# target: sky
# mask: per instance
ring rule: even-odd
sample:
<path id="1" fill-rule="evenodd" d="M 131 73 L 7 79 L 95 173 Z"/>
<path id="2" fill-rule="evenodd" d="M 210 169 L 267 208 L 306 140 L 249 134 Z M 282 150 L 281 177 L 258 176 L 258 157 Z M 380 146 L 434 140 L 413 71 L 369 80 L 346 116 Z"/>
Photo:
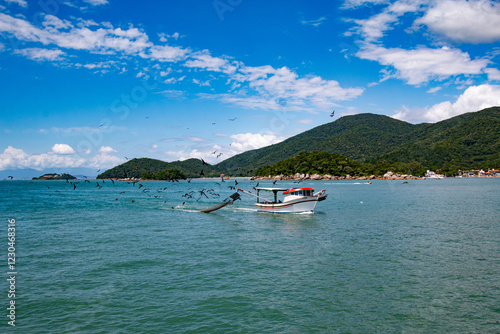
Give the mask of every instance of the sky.
<path id="1" fill-rule="evenodd" d="M 242 152 L 270 145 L 343 116 L 364 113 L 385 115 L 411 123 L 436 122 L 458 115 L 500 105 L 500 3 L 488 0 L 366 0 L 323 1 L 199 0 L 168 1 L 88 0 L 0 0 L 0 170 L 68 168 L 108 169 L 134 158 L 146 157 L 168 161 L 200 158 L 214 164 Z"/>

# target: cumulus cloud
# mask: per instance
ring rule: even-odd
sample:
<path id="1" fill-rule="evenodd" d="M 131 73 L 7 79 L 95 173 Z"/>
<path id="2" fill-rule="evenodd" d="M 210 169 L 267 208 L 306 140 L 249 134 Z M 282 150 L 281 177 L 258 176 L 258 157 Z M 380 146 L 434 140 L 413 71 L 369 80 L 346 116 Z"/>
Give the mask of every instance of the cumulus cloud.
<path id="1" fill-rule="evenodd" d="M 103 154 L 108 154 L 117 152 L 116 150 L 109 146 L 101 146 L 99 150 L 98 151 Z"/>
<path id="2" fill-rule="evenodd" d="M 235 152 L 239 153 L 251 150 L 260 148 L 281 142 L 284 139 L 271 134 L 249 133 L 242 134 L 238 134 L 232 135 L 230 137 L 232 140 L 231 147 L 233 151 L 233 156 Z"/>
<path id="3" fill-rule="evenodd" d="M 488 68 L 483 71 L 486 73 L 487 73 L 488 77 L 489 80 L 494 81 L 500 81 L 500 70 L 499 70 L 495 68 Z"/>
<path id="4" fill-rule="evenodd" d="M 488 0 L 449 0 L 447 1 L 436 1 L 432 7 L 426 12 L 424 16 L 415 21 L 416 25 L 424 24 L 432 31 L 456 42 L 469 43 L 488 43 L 500 41 L 500 3 Z"/>
<path id="5" fill-rule="evenodd" d="M 455 102 L 447 101 L 434 105 L 429 108 L 413 109 L 406 107 L 401 108 L 393 117 L 397 119 L 408 121 L 431 122 L 437 122 L 443 120 L 469 112 L 473 112 L 494 106 L 500 106 L 500 86 L 484 84 L 485 85 L 473 86 L 466 89 L 463 94 L 460 95 Z"/>
<path id="6" fill-rule="evenodd" d="M 52 152 L 56 154 L 66 155 L 68 154 L 72 154 L 76 153 L 74 149 L 70 146 L 66 144 L 55 144 L 52 148 Z"/>
<path id="7" fill-rule="evenodd" d="M 447 47 L 436 49 L 422 47 L 412 50 L 407 50 L 399 48 L 394 48 L 388 49 L 381 46 L 371 44 L 362 48 L 356 55 L 363 59 L 374 60 L 385 66 L 391 66 L 397 70 L 396 77 L 406 80 L 408 84 L 415 85 L 419 85 L 432 79 L 443 80 L 451 76 L 465 74 L 482 74 L 490 62 L 488 59 L 471 59 L 468 53 L 455 49 Z"/>
<path id="8" fill-rule="evenodd" d="M 169 160 L 185 160 L 191 158 L 203 159 L 211 164 L 215 164 L 223 160 L 246 151 L 260 148 L 281 142 L 286 139 L 272 134 L 248 133 L 230 135 L 229 137 L 232 141 L 230 145 L 223 148 L 219 145 L 208 145 L 201 147 L 197 144 L 197 148 L 190 150 L 185 148 L 178 151 L 168 151 L 164 153 L 171 159 Z M 218 158 L 217 155 L 221 153 L 223 154 Z M 212 154 L 215 150 L 216 154 Z"/>
<path id="9" fill-rule="evenodd" d="M 124 162 L 124 159 L 120 158 L 116 156 L 110 155 L 111 153 L 118 152 L 109 146 L 102 146 L 99 150 L 100 154 L 96 155 L 86 162 L 88 167 L 99 168 L 111 168 Z"/>
<path id="10" fill-rule="evenodd" d="M 131 27 L 127 29 L 115 28 L 109 23 L 105 22 L 100 24 L 94 22 L 90 23 L 79 22 L 77 26 L 66 20 L 61 20 L 52 15 L 45 15 L 42 23 L 43 29 L 33 25 L 25 20 L 0 13 L 0 32 L 11 34 L 19 40 L 31 42 L 37 42 L 47 45 L 52 44 L 62 48 L 74 50 L 85 50 L 93 53 L 100 54 L 105 53 L 109 54 L 116 53 L 122 53 L 128 55 L 139 55 L 144 58 L 152 58 L 161 61 L 175 61 L 180 59 L 189 51 L 178 47 L 174 47 L 166 45 L 162 46 L 156 46 L 150 42 L 147 34 L 137 28 Z"/>
<path id="11" fill-rule="evenodd" d="M 66 155 L 56 154 L 52 152 L 41 154 L 35 154 L 29 155 L 21 149 L 19 149 L 9 146 L 0 155 L 0 170 L 11 169 L 22 169 L 31 168 L 41 170 L 46 168 L 67 167 L 80 167 L 84 165 L 85 161 L 84 159 Z"/>
<path id="12" fill-rule="evenodd" d="M 109 147 L 103 147 L 98 151 L 101 153 L 89 159 L 87 159 L 73 155 L 75 152 L 68 144 L 57 144 L 52 147 L 52 151 L 40 154 L 28 154 L 21 149 L 15 148 L 9 145 L 0 156 L 0 170 L 11 169 L 25 169 L 30 168 L 40 170 L 51 168 L 68 168 L 79 167 L 102 168 L 111 168 L 123 162 L 123 159 L 109 154 L 116 151 Z"/>

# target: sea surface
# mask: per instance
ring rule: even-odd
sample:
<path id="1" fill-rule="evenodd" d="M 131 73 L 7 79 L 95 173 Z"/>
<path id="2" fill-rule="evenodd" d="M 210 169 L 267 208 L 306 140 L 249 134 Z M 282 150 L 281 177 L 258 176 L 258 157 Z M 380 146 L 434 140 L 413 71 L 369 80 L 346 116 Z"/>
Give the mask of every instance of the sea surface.
<path id="1" fill-rule="evenodd" d="M 318 204 L 314 214 L 274 214 L 255 212 L 253 196 L 242 194 L 242 200 L 210 214 L 198 213 L 233 193 L 234 180 L 195 180 L 189 182 L 143 181 L 136 183 L 101 181 L 77 181 L 76 187 L 64 181 L 0 181 L 2 224 L 1 240 L 2 278 L 0 287 L 1 333 L 500 333 L 500 178 L 492 179 L 455 179 L 403 181 L 352 181 L 276 182 L 279 187 L 308 186 L 318 191 L 326 187 L 329 197 Z M 15 299 L 8 298 L 7 233 L 8 219 L 15 219 Z M 8 325 L 9 300 L 15 300 L 15 327 Z M 238 187 L 253 191 L 256 181 L 237 179 Z M 261 181 L 260 186 L 273 184 L 268 181 Z"/>

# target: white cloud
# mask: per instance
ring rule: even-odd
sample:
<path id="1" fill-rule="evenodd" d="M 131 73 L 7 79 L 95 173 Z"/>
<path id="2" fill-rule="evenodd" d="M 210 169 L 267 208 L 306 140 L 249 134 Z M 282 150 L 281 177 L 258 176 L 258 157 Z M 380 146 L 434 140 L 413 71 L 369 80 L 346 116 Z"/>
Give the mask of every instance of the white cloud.
<path id="1" fill-rule="evenodd" d="M 157 93 L 160 94 L 161 94 L 167 97 L 180 98 L 182 98 L 185 94 L 185 92 L 178 90 L 165 90 Z"/>
<path id="2" fill-rule="evenodd" d="M 215 97 L 226 103 L 231 103 L 250 108 L 274 110 L 279 110 L 286 106 L 290 110 L 300 110 L 327 109 L 335 105 L 335 101 L 352 99 L 362 94 L 363 88 L 342 88 L 338 82 L 334 80 L 325 80 L 318 76 L 310 75 L 305 77 L 301 77 L 295 72 L 286 67 L 276 69 L 271 66 L 252 67 L 239 64 L 239 68 L 234 74 L 230 76 L 230 80 L 240 89 L 237 92 L 228 94 L 220 94 Z M 203 97 L 209 98 L 209 95 L 203 95 Z"/>
<path id="3" fill-rule="evenodd" d="M 341 8 L 346 9 L 353 9 L 364 6 L 376 4 L 384 4 L 388 2 L 390 0 L 345 0 L 344 3 Z"/>
<path id="4" fill-rule="evenodd" d="M 427 89 L 427 93 L 434 93 L 442 89 L 440 88 L 442 87 L 437 86 L 439 87 L 433 87 L 428 90 Z"/>
<path id="5" fill-rule="evenodd" d="M 176 62 L 185 59 L 190 50 L 178 47 L 175 47 L 166 45 L 160 46 L 152 46 L 146 51 L 141 52 L 140 55 L 142 57 L 160 61 L 161 62 Z"/>
<path id="6" fill-rule="evenodd" d="M 55 144 L 52 148 L 52 152 L 56 154 L 66 155 L 68 154 L 72 154 L 76 153 L 74 149 L 70 146 L 66 144 Z"/>
<path id="7" fill-rule="evenodd" d="M 23 0 L 4 0 L 8 3 L 14 3 L 22 7 L 27 8 L 28 6 L 27 1 Z"/>
<path id="8" fill-rule="evenodd" d="M 0 170 L 11 169 L 22 169 L 31 168 L 39 170 L 48 168 L 67 167 L 79 167 L 84 166 L 85 160 L 70 156 L 55 154 L 51 152 L 50 153 L 27 155 L 22 149 L 18 149 L 11 146 L 5 149 L 3 153 L 0 153 Z"/>
<path id="9" fill-rule="evenodd" d="M 488 43 L 500 41 L 500 3 L 488 0 L 448 0 L 434 2 L 434 6 L 429 9 L 424 16 L 416 20 L 414 24 L 424 24 L 428 26 L 430 30 L 444 36 L 452 41 L 477 44 L 478 43 Z"/>
<path id="10" fill-rule="evenodd" d="M 463 94 L 459 96 L 455 102 L 447 101 L 437 104 L 429 108 L 421 109 L 411 109 L 403 106 L 393 117 L 397 119 L 408 121 L 431 122 L 436 122 L 469 112 L 473 112 L 494 106 L 500 106 L 500 86 L 484 84 L 479 86 L 470 86 Z"/>
<path id="11" fill-rule="evenodd" d="M 187 60 L 184 65 L 191 68 L 198 68 L 203 69 L 208 71 L 221 72 L 228 74 L 234 73 L 237 67 L 231 64 L 227 59 L 216 57 L 211 56 L 208 50 L 203 50 L 203 51 L 191 54 L 190 57 L 191 59 Z"/>
<path id="12" fill-rule="evenodd" d="M 231 148 L 232 150 L 231 155 L 233 155 L 250 150 L 261 148 L 267 146 L 281 142 L 284 139 L 271 134 L 247 133 L 242 134 L 237 134 L 229 136 L 233 140 L 231 144 Z"/>
<path id="13" fill-rule="evenodd" d="M 326 17 L 322 17 L 317 19 L 311 20 L 301 20 L 300 23 L 304 25 L 310 25 L 316 27 L 317 27 L 323 23 L 327 18 Z"/>
<path id="14" fill-rule="evenodd" d="M 438 49 L 433 49 L 425 47 L 420 47 L 413 50 L 408 50 L 397 48 L 387 49 L 381 46 L 370 44 L 361 49 L 357 54 L 358 57 L 376 61 L 383 65 L 394 67 L 397 71 L 397 77 L 406 80 L 408 84 L 415 85 L 419 85 L 433 79 L 443 80 L 451 76 L 465 74 L 481 74 L 491 61 L 484 59 L 479 59 L 471 60 L 469 54 L 456 49 L 445 47 Z"/>
<path id="15" fill-rule="evenodd" d="M 14 53 L 20 54 L 32 60 L 39 61 L 54 61 L 61 60 L 65 54 L 63 51 L 56 49 L 29 48 L 28 48 L 26 49 L 16 50 Z"/>
<path id="16" fill-rule="evenodd" d="M 392 29 L 392 25 L 398 23 L 398 18 L 403 15 L 409 12 L 416 12 L 420 10 L 420 5 L 427 1 L 423 0 L 415 0 L 411 1 L 403 0 L 401 1 L 395 1 L 385 8 L 381 13 L 373 15 L 369 18 L 364 20 L 358 19 L 346 20 L 356 23 L 357 26 L 349 30 L 346 34 L 348 36 L 354 33 L 363 37 L 365 43 L 368 42 L 374 42 L 379 40 L 383 37 L 385 32 Z"/>
<path id="17" fill-rule="evenodd" d="M 101 146 L 99 150 L 98 151 L 103 154 L 116 153 L 117 151 L 111 147 L 109 146 Z"/>
<path id="18" fill-rule="evenodd" d="M 136 28 L 130 27 L 124 30 L 120 28 L 114 28 L 110 23 L 104 22 L 95 26 L 91 25 L 75 26 L 68 21 L 59 19 L 51 15 L 45 15 L 43 22 L 44 29 L 39 28 L 24 20 L 0 13 L 0 31 L 14 35 L 18 39 L 23 41 L 38 42 L 45 45 L 54 44 L 61 48 L 76 50 L 86 50 L 92 53 L 101 54 L 105 53 L 110 54 L 119 52 L 128 55 L 140 55 L 145 58 L 152 58 L 161 61 L 175 61 L 180 59 L 189 51 L 178 47 L 165 46 L 155 46 L 149 40 L 147 34 Z"/>
<path id="19" fill-rule="evenodd" d="M 100 154 L 96 155 L 86 162 L 86 167 L 101 168 L 111 168 L 124 162 L 124 159 L 114 156 L 108 154 L 110 153 L 117 152 L 117 151 L 108 146 L 104 146 L 99 149 Z"/>
<path id="20" fill-rule="evenodd" d="M 246 151 L 260 148 L 281 142 L 285 139 L 272 134 L 246 133 L 241 134 L 237 134 L 229 136 L 232 141 L 230 145 L 223 148 L 219 145 L 213 145 L 201 147 L 197 144 L 197 148 L 190 151 L 185 149 L 177 151 L 169 151 L 164 153 L 172 160 L 185 160 L 191 158 L 203 159 L 207 162 L 214 164 L 238 154 Z M 217 156 L 222 153 L 222 154 L 218 159 Z M 213 153 L 215 150 L 216 154 Z"/>
<path id="21" fill-rule="evenodd" d="M 93 6 L 103 5 L 108 4 L 108 0 L 82 0 L 85 2 Z"/>
<path id="22" fill-rule="evenodd" d="M 488 74 L 488 78 L 491 81 L 500 81 L 500 72 L 498 69 L 494 68 L 488 68 L 483 71 Z"/>

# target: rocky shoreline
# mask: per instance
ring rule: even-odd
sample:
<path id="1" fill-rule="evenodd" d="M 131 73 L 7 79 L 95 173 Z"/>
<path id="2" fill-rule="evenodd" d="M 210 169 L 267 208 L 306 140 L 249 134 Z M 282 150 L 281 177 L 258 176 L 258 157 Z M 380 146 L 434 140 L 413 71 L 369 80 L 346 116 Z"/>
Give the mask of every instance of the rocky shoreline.
<path id="1" fill-rule="evenodd" d="M 293 181 L 314 180 L 380 180 L 412 180 L 425 179 L 425 177 L 419 177 L 411 175 L 388 172 L 381 176 L 377 176 L 373 175 L 369 176 L 353 176 L 349 175 L 343 176 L 334 176 L 327 174 L 323 175 L 315 174 L 301 174 L 297 173 L 293 175 L 287 175 L 289 176 L 282 175 L 262 177 L 258 176 L 251 177 L 250 180 L 289 180 Z"/>

